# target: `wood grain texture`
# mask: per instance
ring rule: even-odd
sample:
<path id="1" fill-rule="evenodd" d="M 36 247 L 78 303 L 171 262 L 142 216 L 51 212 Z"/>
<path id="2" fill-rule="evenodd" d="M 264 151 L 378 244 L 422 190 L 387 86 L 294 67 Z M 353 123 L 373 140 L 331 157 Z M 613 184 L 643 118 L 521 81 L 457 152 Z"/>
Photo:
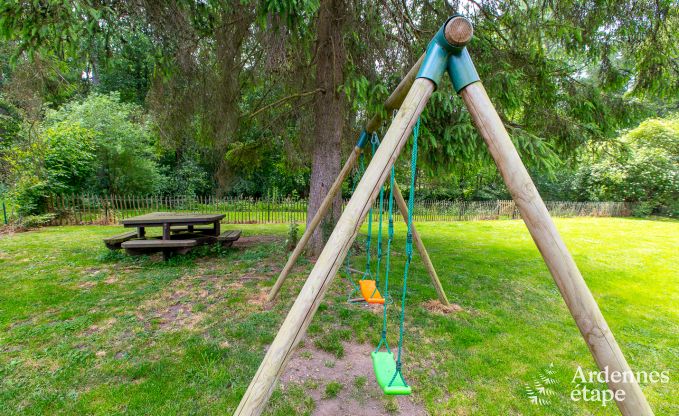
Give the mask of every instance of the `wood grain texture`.
<path id="1" fill-rule="evenodd" d="M 522 162 L 503 124 L 480 81 L 468 86 L 460 92 L 476 126 L 487 144 L 490 152 L 508 188 L 563 298 L 598 366 L 603 371 L 607 366 L 609 371 L 630 372 L 631 370 L 587 285 L 559 234 L 534 184 Z M 630 382 L 608 382 L 611 391 L 624 390 L 626 394 L 624 400 L 615 402 L 624 416 L 641 416 L 654 415 L 638 384 L 634 380 Z"/>
<path id="2" fill-rule="evenodd" d="M 322 252 L 265 356 L 234 414 L 239 415 L 259 415 L 263 410 L 296 346 L 303 337 L 320 303 L 343 261 L 382 185 L 390 173 L 390 169 L 410 135 L 417 120 L 434 90 L 436 86 L 428 79 L 417 79 L 413 84 L 400 109 L 346 207 Z"/>
<path id="3" fill-rule="evenodd" d="M 471 39 L 473 35 L 473 27 L 470 21 L 466 18 L 461 16 L 457 16 L 448 21 L 445 27 L 445 36 L 447 41 L 452 45 L 460 47 L 465 46 Z"/>
<path id="4" fill-rule="evenodd" d="M 173 213 L 163 212 L 153 212 L 155 213 L 146 214 L 133 217 L 122 220 L 121 223 L 126 226 L 154 226 L 154 225 L 158 226 L 165 223 L 176 224 L 196 224 L 196 225 L 212 223 L 221 220 L 226 216 L 223 214 Z"/>

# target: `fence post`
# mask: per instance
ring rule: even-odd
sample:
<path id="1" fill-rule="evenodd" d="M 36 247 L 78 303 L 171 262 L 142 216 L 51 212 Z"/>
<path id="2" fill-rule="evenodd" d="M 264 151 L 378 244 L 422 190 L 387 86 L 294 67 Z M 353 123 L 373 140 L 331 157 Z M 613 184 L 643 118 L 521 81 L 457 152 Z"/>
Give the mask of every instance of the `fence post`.
<path id="1" fill-rule="evenodd" d="M 8 220 L 7 216 L 5 200 L 3 200 L 2 205 L 3 212 L 4 224 L 6 225 L 8 224 Z"/>
<path id="2" fill-rule="evenodd" d="M 108 201 L 105 195 L 103 196 L 102 196 L 100 200 L 103 201 L 104 211 L 105 215 L 104 219 L 104 223 L 108 225 L 109 223 L 109 210 Z"/>

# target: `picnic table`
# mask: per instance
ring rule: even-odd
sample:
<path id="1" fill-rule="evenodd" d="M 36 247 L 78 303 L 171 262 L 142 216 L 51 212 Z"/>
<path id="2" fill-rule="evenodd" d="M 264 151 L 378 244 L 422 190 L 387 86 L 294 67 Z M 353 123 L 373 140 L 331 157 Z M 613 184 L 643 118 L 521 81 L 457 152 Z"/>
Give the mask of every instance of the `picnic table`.
<path id="1" fill-rule="evenodd" d="M 132 255 L 148 254 L 155 252 L 162 252 L 165 260 L 174 254 L 183 254 L 200 245 L 220 243 L 224 246 L 229 246 L 241 236 L 241 230 L 233 230 L 220 233 L 220 221 L 226 216 L 222 214 L 168 213 L 162 211 L 121 220 L 123 226 L 127 228 L 136 228 L 136 231 L 127 232 L 104 239 L 104 242 L 108 248 L 114 250 L 122 248 Z M 150 227 L 162 227 L 162 237 L 147 237 L 146 229 Z"/>

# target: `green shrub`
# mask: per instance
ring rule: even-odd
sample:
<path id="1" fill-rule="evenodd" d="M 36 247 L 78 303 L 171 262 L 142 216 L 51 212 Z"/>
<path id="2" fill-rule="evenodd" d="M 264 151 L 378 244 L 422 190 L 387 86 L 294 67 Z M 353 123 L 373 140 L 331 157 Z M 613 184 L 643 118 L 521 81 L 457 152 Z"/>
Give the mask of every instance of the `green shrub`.
<path id="1" fill-rule="evenodd" d="M 299 230 L 299 226 L 295 220 L 290 222 L 288 229 L 288 233 L 286 241 L 286 249 L 291 252 L 296 247 L 299 240 L 298 234 Z"/>
<path id="2" fill-rule="evenodd" d="M 160 189 L 161 193 L 169 195 L 177 195 L 192 196 L 212 194 L 212 185 L 208 172 L 199 164 L 200 156 L 197 154 L 184 154 L 180 161 L 161 168 L 162 173 L 166 178 Z"/>
<path id="3" fill-rule="evenodd" d="M 55 214 L 49 213 L 48 214 L 32 215 L 26 216 L 21 218 L 18 226 L 22 228 L 35 228 L 44 226 L 49 224 L 55 218 Z"/>
<path id="4" fill-rule="evenodd" d="M 71 102 L 63 106 L 59 110 L 48 112 L 45 123 L 48 128 L 54 129 L 61 125 L 78 126 L 93 132 L 92 142 L 95 159 L 94 175 L 91 187 L 87 191 L 107 193 L 130 194 L 155 194 L 160 188 L 162 181 L 153 151 L 150 130 L 143 116 L 141 107 L 120 101 L 118 94 L 90 94 L 83 102 Z"/>
<path id="5" fill-rule="evenodd" d="M 47 182 L 41 180 L 34 176 L 26 176 L 20 178 L 13 192 L 13 198 L 17 207 L 17 211 L 20 216 L 30 216 L 39 214 L 45 212 L 47 204 L 47 198 L 49 194 L 49 190 Z"/>
<path id="6" fill-rule="evenodd" d="M 639 202 L 633 215 L 644 216 L 655 214 L 673 216 L 677 215 L 677 200 L 679 200 L 679 116 L 665 119 L 651 119 L 647 120 L 609 145 L 605 152 L 593 160 L 585 161 L 576 173 L 573 184 L 577 194 L 586 200 L 609 200 Z"/>
<path id="7" fill-rule="evenodd" d="M 632 211 L 632 215 L 636 217 L 646 217 L 652 215 L 656 206 L 655 202 L 649 201 L 643 201 L 636 204 Z"/>
<path id="8" fill-rule="evenodd" d="M 96 133 L 82 127 L 78 124 L 70 124 L 66 122 L 61 122 L 45 130 L 43 134 L 46 147 L 44 166 L 47 177 L 47 186 L 50 193 L 57 194 L 76 193 L 80 192 L 85 188 L 96 187 L 93 176 L 96 169 L 94 140 Z"/>

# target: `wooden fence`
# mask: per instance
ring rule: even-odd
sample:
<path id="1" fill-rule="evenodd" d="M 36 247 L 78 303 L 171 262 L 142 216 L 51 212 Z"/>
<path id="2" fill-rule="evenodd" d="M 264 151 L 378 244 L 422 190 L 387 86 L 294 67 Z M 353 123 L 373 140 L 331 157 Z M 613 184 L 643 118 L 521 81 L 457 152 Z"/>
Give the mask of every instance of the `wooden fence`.
<path id="1" fill-rule="evenodd" d="M 293 222 L 304 223 L 306 219 L 307 201 L 300 199 L 264 199 L 233 197 L 192 197 L 96 195 L 54 195 L 49 198 L 48 211 L 55 214 L 54 225 L 85 224 L 114 224 L 123 219 L 152 212 L 171 212 L 216 213 L 225 214 L 224 223 L 286 223 Z M 422 200 L 415 203 L 415 222 L 440 221 L 446 222 L 482 220 L 519 219 L 520 215 L 513 201 L 509 200 L 485 201 L 462 201 Z M 632 204 L 622 202 L 575 202 L 547 201 L 546 205 L 552 216 L 557 217 L 595 216 L 606 217 L 631 216 Z M 374 207 L 374 216 L 379 212 L 377 202 Z M 396 215 L 395 221 L 403 221 L 400 215 Z"/>

